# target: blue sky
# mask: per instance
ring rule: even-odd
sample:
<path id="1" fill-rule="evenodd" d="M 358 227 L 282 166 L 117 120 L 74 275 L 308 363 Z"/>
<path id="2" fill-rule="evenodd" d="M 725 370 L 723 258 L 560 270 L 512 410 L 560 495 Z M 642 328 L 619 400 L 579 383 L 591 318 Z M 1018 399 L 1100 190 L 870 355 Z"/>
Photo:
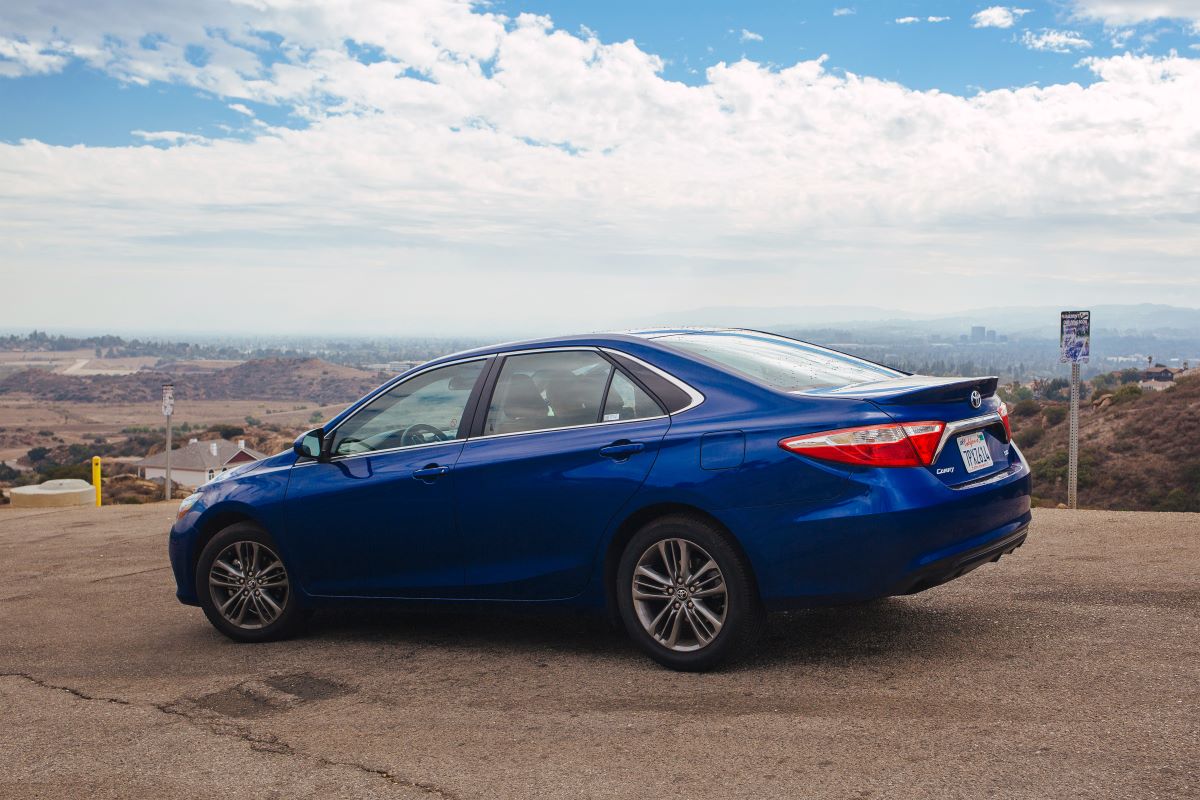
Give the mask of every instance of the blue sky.
<path id="1" fill-rule="evenodd" d="M 1158 55 L 1200 48 L 1200 38 L 1189 18 L 1161 18 L 1118 24 L 1082 15 L 1079 8 L 1063 2 L 1026 2 L 1016 6 L 922 0 L 844 4 L 782 1 L 748 3 L 610 0 L 602 4 L 552 0 L 499 0 L 481 7 L 513 17 L 525 12 L 549 16 L 558 28 L 573 32 L 591 31 L 604 41 L 634 40 L 640 48 L 663 58 L 663 77 L 693 85 L 705 83 L 707 67 L 747 59 L 778 67 L 827 55 L 827 68 L 895 81 L 908 87 L 968 95 L 991 89 L 1076 82 L 1090 85 L 1097 77 L 1079 64 L 1081 58 L 1131 52 Z M 14 142 L 28 137 L 52 144 L 120 145 L 145 141 L 133 132 L 169 130 L 210 137 L 237 138 L 252 135 L 246 115 L 230 109 L 226 98 L 194 87 L 159 81 L 144 85 L 73 60 L 61 71 L 0 81 L 0 140 Z M 268 124 L 302 127 L 308 123 L 287 105 L 239 100 Z M 1040 50 L 1022 39 L 1048 31 L 1068 31 L 1087 43 Z M 982 26 L 977 14 L 987 8 L 1020 9 L 1009 27 Z M 267 64 L 283 58 L 279 38 L 266 36 L 258 48 Z M 377 49 L 350 41 L 346 46 L 365 60 L 377 57 Z M 203 43 L 193 43 L 188 59 L 201 64 L 208 50 Z M 155 48 L 155 35 L 149 34 L 136 47 Z"/>
<path id="2" fill-rule="evenodd" d="M 924 313 L 1004 305 L 1152 302 L 1200 305 L 1200 0 L 1063 0 L 1013 5 L 915 0 L 896 3 L 569 3 L 550 0 L 342 0 L 186 0 L 97 0 L 0 4 L 0 282 L 24 298 L 4 312 L 9 326 L 207 330 L 233 307 L 248 332 L 532 333 L 650 323 L 704 306 L 869 305 Z M 325 313 L 312 298 L 337 300 Z"/>

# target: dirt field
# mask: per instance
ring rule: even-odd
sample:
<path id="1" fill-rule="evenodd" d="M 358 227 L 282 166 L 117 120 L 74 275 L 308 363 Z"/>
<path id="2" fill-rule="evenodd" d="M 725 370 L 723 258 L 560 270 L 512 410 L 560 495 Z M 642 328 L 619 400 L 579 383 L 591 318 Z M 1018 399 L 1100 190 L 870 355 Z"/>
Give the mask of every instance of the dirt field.
<path id="1" fill-rule="evenodd" d="M 1196 798 L 1200 791 L 1200 515 L 1038 510 L 1028 544 L 1013 556 L 921 595 L 858 607 L 805 612 L 774 619 L 756 655 L 733 670 L 707 675 L 680 675 L 657 668 L 597 620 L 491 612 L 426 613 L 352 609 L 321 613 L 303 639 L 258 646 L 232 644 L 210 629 L 199 610 L 177 605 L 164 550 L 174 507 L 157 505 L 35 512 L 0 508 L 0 797 L 199 797 L 650 798 Z"/>
<path id="2" fill-rule="evenodd" d="M 122 429 L 129 427 L 161 427 L 164 423 L 159 403 L 119 404 L 50 402 L 17 395 L 2 395 L 0 399 L 0 427 L 9 435 L 0 437 L 0 461 L 14 462 L 32 447 L 56 445 L 51 437 L 41 436 L 38 431 L 48 430 L 68 444 L 90 441 L 96 435 L 118 440 Z M 180 401 L 176 403 L 173 423 L 176 428 L 176 439 L 187 436 L 178 430 L 185 423 L 192 427 L 223 423 L 243 424 L 247 416 L 287 426 L 306 424 L 314 413 L 320 413 L 322 421 L 342 410 L 346 404 L 319 406 L 312 402 L 262 401 Z M 20 439 L 10 444 L 6 447 L 2 442 Z"/>

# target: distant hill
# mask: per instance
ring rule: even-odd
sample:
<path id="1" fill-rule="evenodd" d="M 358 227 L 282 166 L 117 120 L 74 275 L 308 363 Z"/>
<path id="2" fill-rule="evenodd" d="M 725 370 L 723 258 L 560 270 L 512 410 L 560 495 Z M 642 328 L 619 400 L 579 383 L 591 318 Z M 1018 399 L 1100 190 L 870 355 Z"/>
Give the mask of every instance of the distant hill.
<path id="1" fill-rule="evenodd" d="M 1084 402 L 1080 417 L 1079 507 L 1124 510 L 1200 511 L 1200 374 L 1177 379 L 1175 387 L 1159 392 L 1149 391 L 1101 409 Z M 1045 505 L 1066 501 L 1067 450 L 1068 428 L 1063 405 L 1047 406 L 1034 415 L 1013 417 L 1015 437 L 1034 472 L 1033 495 Z"/>
<path id="2" fill-rule="evenodd" d="M 62 402 L 127 403 L 156 402 L 161 398 L 161 384 L 174 381 L 177 398 L 192 400 L 294 400 L 311 401 L 322 405 L 352 401 L 382 383 L 386 375 L 334 364 L 318 359 L 267 358 L 250 361 L 205 375 L 182 374 L 178 375 L 160 371 L 146 371 L 120 376 L 87 376 L 65 375 L 37 369 L 25 370 L 0 380 L 0 394 L 23 393 L 39 399 Z"/>

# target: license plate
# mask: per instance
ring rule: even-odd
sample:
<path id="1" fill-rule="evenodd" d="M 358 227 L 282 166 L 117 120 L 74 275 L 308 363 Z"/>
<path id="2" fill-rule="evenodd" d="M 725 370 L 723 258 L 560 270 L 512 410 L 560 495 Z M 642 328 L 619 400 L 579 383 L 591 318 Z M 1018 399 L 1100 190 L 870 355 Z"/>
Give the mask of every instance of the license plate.
<path id="1" fill-rule="evenodd" d="M 973 473 L 993 466 L 993 460 L 983 431 L 959 436 L 956 441 L 967 473 Z"/>

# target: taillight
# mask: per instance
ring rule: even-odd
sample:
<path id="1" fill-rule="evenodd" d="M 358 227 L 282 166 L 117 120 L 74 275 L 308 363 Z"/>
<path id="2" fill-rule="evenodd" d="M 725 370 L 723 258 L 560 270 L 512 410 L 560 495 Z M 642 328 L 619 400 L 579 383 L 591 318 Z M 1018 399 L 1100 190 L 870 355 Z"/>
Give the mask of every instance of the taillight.
<path id="1" fill-rule="evenodd" d="M 1012 441 L 1012 432 L 1008 409 L 1006 403 L 1002 401 L 999 406 L 998 411 L 1002 421 L 1006 434 L 1007 441 Z"/>
<path id="2" fill-rule="evenodd" d="M 945 426 L 942 422 L 929 421 L 903 424 L 888 424 L 835 430 L 783 439 L 779 444 L 786 450 L 825 460 L 868 466 L 885 467 L 926 466 L 931 464 Z"/>

